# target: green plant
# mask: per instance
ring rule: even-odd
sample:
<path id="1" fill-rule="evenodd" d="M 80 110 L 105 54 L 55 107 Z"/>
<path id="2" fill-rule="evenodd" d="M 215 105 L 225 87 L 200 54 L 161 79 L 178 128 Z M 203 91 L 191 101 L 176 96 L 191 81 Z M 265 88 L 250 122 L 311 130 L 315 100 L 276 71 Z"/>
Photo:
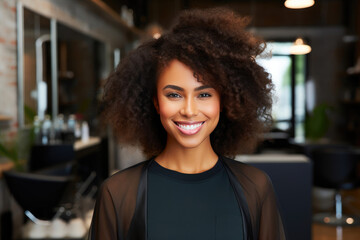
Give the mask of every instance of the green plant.
<path id="1" fill-rule="evenodd" d="M 27 161 L 33 141 L 34 137 L 34 132 L 32 127 L 28 128 L 19 129 L 15 137 L 10 139 L 0 135 L 0 154 L 9 160 L 13 162 L 16 170 L 21 171 L 25 171 Z"/>
<path id="2" fill-rule="evenodd" d="M 0 156 L 3 156 L 14 163 L 14 168 L 19 171 L 24 171 L 26 166 L 27 159 L 30 152 L 30 149 L 34 141 L 34 128 L 32 124 L 32 118 L 33 120 L 36 112 L 26 105 L 24 108 L 25 117 L 30 124 L 26 127 L 18 130 L 15 137 L 7 137 L 4 133 L 0 135 Z"/>
<path id="3" fill-rule="evenodd" d="M 306 138 L 315 141 L 313 140 L 318 140 L 325 136 L 326 132 L 327 132 L 330 125 L 330 120 L 328 114 L 332 107 L 327 104 L 319 104 L 314 108 L 312 112 L 307 118 L 305 122 L 305 127 L 306 133 L 305 131 Z"/>
<path id="4" fill-rule="evenodd" d="M 1 137 L 0 146 L 0 155 L 3 156 L 14 163 L 14 165 L 15 169 L 19 171 L 23 171 L 25 167 L 25 160 L 20 157 L 21 154 L 20 154 L 18 137 L 13 138 L 15 139 L 5 141 L 3 136 Z"/>
<path id="5" fill-rule="evenodd" d="M 25 124 L 28 125 L 32 125 L 35 117 L 36 115 L 36 111 L 30 107 L 26 105 L 25 104 L 24 108 Z"/>

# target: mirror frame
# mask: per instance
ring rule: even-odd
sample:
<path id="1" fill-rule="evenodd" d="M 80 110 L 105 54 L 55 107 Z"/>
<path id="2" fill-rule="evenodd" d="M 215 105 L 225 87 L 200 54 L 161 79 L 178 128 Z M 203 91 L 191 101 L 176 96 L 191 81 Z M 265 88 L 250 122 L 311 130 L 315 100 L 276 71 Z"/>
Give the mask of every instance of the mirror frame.
<path id="1" fill-rule="evenodd" d="M 17 93 L 18 109 L 18 124 L 19 128 L 25 128 L 24 99 L 24 8 L 26 8 L 20 0 L 17 4 L 17 49 L 18 47 L 17 56 L 17 65 L 18 63 L 17 71 L 18 95 Z M 52 18 L 50 20 L 50 33 L 51 55 L 51 70 L 52 94 L 52 100 L 51 98 L 52 106 L 52 120 L 58 115 L 58 80 L 57 57 L 57 23 L 56 19 Z M 42 15 L 32 10 L 34 9 L 27 8 L 28 10 L 36 13 L 37 14 Z"/>

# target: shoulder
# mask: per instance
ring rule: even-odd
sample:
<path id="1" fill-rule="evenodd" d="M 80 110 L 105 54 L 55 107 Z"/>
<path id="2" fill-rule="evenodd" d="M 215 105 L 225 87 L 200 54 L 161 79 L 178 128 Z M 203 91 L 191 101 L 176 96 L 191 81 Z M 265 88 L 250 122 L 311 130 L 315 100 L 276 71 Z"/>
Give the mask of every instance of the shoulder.
<path id="1" fill-rule="evenodd" d="M 263 171 L 255 167 L 245 163 L 232 159 L 226 157 L 222 157 L 222 159 L 225 164 L 235 176 L 236 178 L 240 183 L 244 187 L 254 189 L 256 189 L 259 193 L 263 192 L 261 193 L 267 192 L 268 189 L 273 187 L 272 186 L 271 181 L 268 175 Z"/>
<path id="2" fill-rule="evenodd" d="M 267 174 L 263 171 L 255 167 L 245 163 L 226 157 L 223 156 L 221 157 L 224 163 L 233 171 L 237 174 L 241 174 L 248 177 L 249 178 L 254 178 L 254 177 L 258 178 L 260 177 L 263 181 L 267 179 L 268 178 Z"/>
<path id="3" fill-rule="evenodd" d="M 127 190 L 138 186 L 143 171 L 149 162 L 151 160 L 147 160 L 137 164 L 120 171 L 114 174 L 104 181 L 102 185 L 102 191 L 109 191 L 110 193 L 127 191 Z"/>

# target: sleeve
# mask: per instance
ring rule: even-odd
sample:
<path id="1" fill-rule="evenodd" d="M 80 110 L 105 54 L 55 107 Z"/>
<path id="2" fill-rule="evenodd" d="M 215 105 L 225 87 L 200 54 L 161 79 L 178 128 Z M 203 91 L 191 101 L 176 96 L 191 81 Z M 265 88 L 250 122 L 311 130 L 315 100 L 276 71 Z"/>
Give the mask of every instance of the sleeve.
<path id="1" fill-rule="evenodd" d="M 113 199 L 109 190 L 104 183 L 100 190 L 96 203 L 89 233 L 89 240 L 111 240 L 118 239 L 117 225 L 117 218 Z"/>
<path id="2" fill-rule="evenodd" d="M 268 178 L 267 182 L 265 198 L 264 196 L 261 207 L 260 227 L 259 232 L 259 240 L 284 240 L 286 239 L 280 214 L 278 210 L 277 199 L 270 179 Z"/>

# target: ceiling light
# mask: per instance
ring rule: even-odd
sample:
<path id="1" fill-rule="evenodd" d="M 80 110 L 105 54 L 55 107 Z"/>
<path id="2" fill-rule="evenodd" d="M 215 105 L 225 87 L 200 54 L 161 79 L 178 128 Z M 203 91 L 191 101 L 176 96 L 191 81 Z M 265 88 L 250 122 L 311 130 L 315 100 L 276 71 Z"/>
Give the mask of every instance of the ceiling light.
<path id="1" fill-rule="evenodd" d="M 161 33 L 157 32 L 152 35 L 154 39 L 157 39 L 161 37 Z"/>
<path id="2" fill-rule="evenodd" d="M 304 40 L 301 38 L 297 38 L 294 43 L 290 48 L 290 54 L 299 55 L 303 55 L 308 53 L 311 52 L 311 47 L 309 45 L 305 44 Z"/>
<path id="3" fill-rule="evenodd" d="M 285 6 L 286 7 L 292 9 L 298 9 L 307 8 L 312 6 L 316 3 L 315 2 L 314 0 L 286 0 L 284 4 Z"/>
<path id="4" fill-rule="evenodd" d="M 150 23 L 146 28 L 146 33 L 147 37 L 151 37 L 155 39 L 157 39 L 161 37 L 163 30 L 161 26 L 159 24 L 155 23 Z"/>

